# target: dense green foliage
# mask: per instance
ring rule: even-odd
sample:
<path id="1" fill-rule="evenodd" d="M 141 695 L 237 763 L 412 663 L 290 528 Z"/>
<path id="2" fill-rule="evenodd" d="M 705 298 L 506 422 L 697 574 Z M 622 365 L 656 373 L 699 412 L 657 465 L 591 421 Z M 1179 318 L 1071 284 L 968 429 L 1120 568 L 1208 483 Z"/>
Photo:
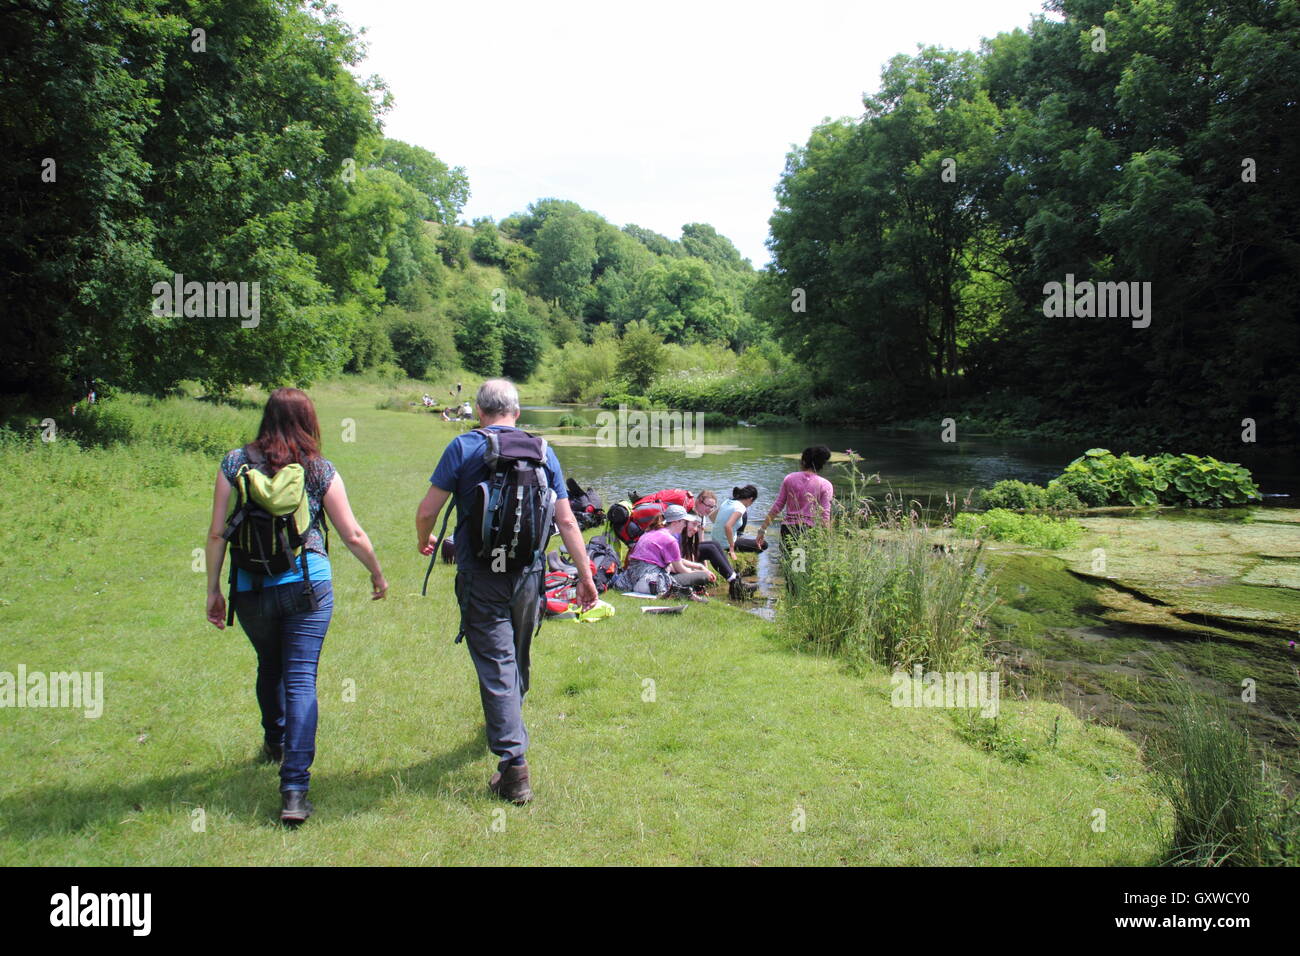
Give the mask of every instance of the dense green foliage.
<path id="1" fill-rule="evenodd" d="M 1078 522 L 1071 519 L 1060 519 L 1044 515 L 1022 514 L 1002 508 L 995 508 L 982 513 L 963 513 L 956 516 L 953 525 L 958 534 L 971 538 L 989 538 L 1013 542 L 1050 550 L 1068 547 L 1075 543 L 1083 533 L 1084 529 Z"/>
<path id="2" fill-rule="evenodd" d="M 571 202 L 545 198 L 499 225 L 484 217 L 468 227 L 458 220 L 471 188 L 466 175 L 425 148 L 382 137 L 379 121 L 390 100 L 379 79 L 360 81 L 351 73 L 362 57 L 357 36 L 328 4 L 314 0 L 196 0 L 183 6 L 155 0 L 39 0 L 4 14 L 0 98 L 0 208 L 13 227 L 0 242 L 0 264 L 7 274 L 5 310 L 13 335 L 0 361 L 6 391 L 44 399 L 123 389 L 162 394 L 188 378 L 222 394 L 241 384 L 303 384 L 336 371 L 365 372 L 398 364 L 410 375 L 433 376 L 452 368 L 525 379 L 537 372 L 550 348 L 589 341 L 602 325 L 618 333 L 637 320 L 671 343 L 719 342 L 727 349 L 763 339 L 745 304 L 756 274 L 731 243 L 706 224 L 688 223 L 677 241 L 631 226 L 625 231 Z M 240 285 L 249 310 L 257 284 L 257 314 L 235 314 L 239 299 L 215 307 L 207 283 Z M 197 283 L 198 299 L 182 284 L 182 302 L 164 302 L 154 284 Z M 630 377 L 646 389 L 658 370 L 644 366 Z M 607 381 L 586 391 L 597 399 L 609 389 Z"/>
<path id="3" fill-rule="evenodd" d="M 1084 507 L 1083 502 L 1066 488 L 1055 481 L 1045 488 L 1035 484 L 1012 480 L 1002 480 L 979 493 L 978 504 L 985 509 L 1004 509 L 1016 511 L 1063 511 L 1078 510 Z"/>
<path id="4" fill-rule="evenodd" d="M 1116 456 L 1105 449 L 1095 448 L 1071 462 L 1056 482 L 1089 505 L 1175 505 L 1213 507 L 1246 503 L 1259 497 L 1260 492 L 1247 469 L 1238 464 L 1222 462 L 1208 456 L 1163 454 L 1151 457 L 1124 455 Z"/>
<path id="5" fill-rule="evenodd" d="M 1300 242 L 1292 225 L 1300 216 L 1300 183 L 1287 172 L 1300 162 L 1300 115 L 1290 78 L 1300 74 L 1300 7 L 1292 0 L 1212 3 L 1208 0 L 1056 0 L 1047 6 L 1059 16 L 993 38 L 977 54 L 930 49 L 891 60 L 861 120 L 826 122 L 788 157 L 771 223 L 774 258 L 759 298 L 789 349 L 831 379 L 870 382 L 859 396 L 873 414 L 891 416 L 1000 390 L 1034 406 L 1034 418 L 1154 445 L 1192 444 L 1217 450 L 1239 442 L 1246 418 L 1256 421 L 1262 441 L 1296 445 L 1300 415 L 1300 342 L 1293 325 L 1300 308 Z M 1076 281 L 1150 282 L 1150 325 L 1136 329 L 1127 318 L 1046 318 L 1047 283 Z"/>

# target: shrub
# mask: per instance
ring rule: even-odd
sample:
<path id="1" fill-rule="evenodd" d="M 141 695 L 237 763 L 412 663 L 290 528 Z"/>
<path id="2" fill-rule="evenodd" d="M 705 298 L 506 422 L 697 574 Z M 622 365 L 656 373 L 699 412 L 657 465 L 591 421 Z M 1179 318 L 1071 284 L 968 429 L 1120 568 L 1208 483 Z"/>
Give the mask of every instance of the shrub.
<path id="1" fill-rule="evenodd" d="M 527 380 L 540 366 L 546 346 L 546 338 L 541 321 L 523 306 L 522 301 L 501 317 L 502 374 L 516 381 Z"/>
<path id="2" fill-rule="evenodd" d="M 978 504 L 985 509 L 1004 509 L 1022 511 L 1057 511 L 1080 510 L 1084 507 L 1082 501 L 1066 488 L 1055 482 L 1044 488 L 1038 485 L 1014 480 L 1002 480 L 978 494 Z"/>
<path id="3" fill-rule="evenodd" d="M 446 320 L 429 314 L 407 313 L 391 314 L 388 332 L 396 362 L 409 377 L 422 379 L 455 367 L 457 363 L 457 355 L 450 325 Z"/>
<path id="4" fill-rule="evenodd" d="M 570 413 L 567 413 L 561 416 L 558 423 L 560 427 L 573 427 L 580 428 L 589 427 L 589 423 L 582 416 Z"/>
<path id="5" fill-rule="evenodd" d="M 670 408 L 697 411 L 717 411 L 740 417 L 752 416 L 765 412 L 787 415 L 795 413 L 806 385 L 798 375 L 789 374 L 782 376 L 756 380 L 741 376 L 662 376 L 646 394 L 654 401 Z"/>
<path id="6" fill-rule="evenodd" d="M 1259 487 L 1253 481 L 1250 471 L 1239 464 L 1222 462 L 1209 456 L 1163 454 L 1152 460 L 1156 470 L 1154 487 L 1163 503 L 1218 507 L 1225 504 L 1243 504 L 1260 497 Z"/>
<path id="7" fill-rule="evenodd" d="M 1045 490 L 1045 506 L 1048 511 L 1075 511 L 1082 510 L 1085 506 L 1082 500 L 1067 488 L 1056 481 L 1051 481 Z"/>
<path id="8" fill-rule="evenodd" d="M 614 390 L 614 376 L 617 359 L 617 343 L 611 338 L 603 338 L 588 344 L 572 343 L 551 355 L 546 378 L 554 384 L 551 397 L 553 401 L 594 403 L 599 401 L 610 391 Z"/>
<path id="9" fill-rule="evenodd" d="M 490 303 L 483 301 L 474 301 L 456 325 L 454 339 L 463 366 L 467 370 L 486 377 L 494 377 L 502 374 L 504 351 L 503 323 L 500 314 L 494 312 Z"/>
<path id="10" fill-rule="evenodd" d="M 623 391 L 617 391 L 601 399 L 598 404 L 605 409 L 617 410 L 621 405 L 629 409 L 643 410 L 666 409 L 662 403 L 657 403 L 642 395 L 633 395 Z M 615 383 L 616 387 L 621 386 L 621 383 Z"/>
<path id="11" fill-rule="evenodd" d="M 150 444 L 172 449 L 218 455 L 240 446 L 255 437 L 260 417 L 257 411 L 185 398 L 156 399 L 122 392 L 112 399 L 87 407 L 65 426 L 70 438 L 85 446 L 110 446 L 124 444 Z"/>
<path id="12" fill-rule="evenodd" d="M 799 424 L 799 419 L 793 416 L 778 414 L 767 412 L 761 412 L 751 418 L 749 423 L 759 426 L 789 426 Z"/>
<path id="13" fill-rule="evenodd" d="M 972 538 L 985 537 L 1015 542 L 1035 547 L 1054 550 L 1074 544 L 1085 530 L 1077 521 L 1030 514 L 1021 514 L 1001 508 L 997 508 L 980 514 L 964 513 L 957 515 L 953 526 L 960 535 Z"/>
<path id="14" fill-rule="evenodd" d="M 732 416 L 719 412 L 707 412 L 703 414 L 703 422 L 706 427 L 716 428 L 733 427 L 736 423 L 736 419 Z"/>
<path id="15" fill-rule="evenodd" d="M 390 338 L 381 321 L 370 320 L 361 322 L 353 333 L 350 343 L 351 355 L 344 367 L 345 372 L 360 373 L 394 361 L 395 355 Z"/>
<path id="16" fill-rule="evenodd" d="M 1051 482 L 1051 485 L 1062 488 L 1065 492 L 1074 496 L 1086 506 L 1096 507 L 1105 505 L 1109 499 L 1109 491 L 1103 484 L 1086 471 L 1072 471 L 1068 469 L 1061 476 Z"/>
<path id="17" fill-rule="evenodd" d="M 1259 497 L 1259 491 L 1248 470 L 1237 464 L 1223 462 L 1208 456 L 1162 454 L 1149 459 L 1143 456 L 1113 455 L 1108 449 L 1093 448 L 1069 464 L 1057 483 L 1090 505 L 1127 504 L 1136 506 L 1161 504 L 1218 507 L 1228 504 L 1242 504 Z"/>
<path id="18" fill-rule="evenodd" d="M 639 393 L 646 393 L 660 369 L 663 361 L 663 339 L 647 323 L 634 321 L 627 325 L 618 347 L 617 374 Z"/>
<path id="19" fill-rule="evenodd" d="M 979 493 L 979 504 L 986 509 L 1033 510 L 1043 510 L 1046 505 L 1046 490 L 1041 486 L 1016 480 L 1002 480 Z"/>

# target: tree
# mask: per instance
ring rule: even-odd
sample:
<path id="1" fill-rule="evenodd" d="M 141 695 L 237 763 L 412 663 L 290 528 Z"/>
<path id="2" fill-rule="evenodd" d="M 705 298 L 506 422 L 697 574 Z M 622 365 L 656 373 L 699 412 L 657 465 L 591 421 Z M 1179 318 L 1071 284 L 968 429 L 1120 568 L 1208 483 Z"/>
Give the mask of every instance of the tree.
<path id="1" fill-rule="evenodd" d="M 451 328 L 445 319 L 428 314 L 404 313 L 391 308 L 385 311 L 392 348 L 398 364 L 412 378 L 422 379 L 455 366 L 456 350 Z"/>
<path id="2" fill-rule="evenodd" d="M 508 295 L 506 311 L 500 317 L 500 328 L 502 347 L 502 374 L 514 380 L 525 380 L 532 376 L 540 365 L 547 342 L 542 318 L 544 306 L 539 300 L 533 300 L 537 307 L 536 311 L 520 291 L 511 289 Z"/>
<path id="3" fill-rule="evenodd" d="M 378 167 L 393 171 L 425 197 L 430 205 L 435 221 L 448 226 L 454 225 L 470 195 L 468 179 L 463 167 L 449 167 L 429 150 L 393 139 L 384 139 L 376 163 Z"/>
<path id="4" fill-rule="evenodd" d="M 506 261 L 505 248 L 495 223 L 488 216 L 474 221 L 473 236 L 470 247 L 471 254 L 477 261 L 490 265 L 503 265 Z"/>
<path id="5" fill-rule="evenodd" d="M 655 377 L 662 368 L 664 360 L 664 341 L 647 323 L 633 320 L 626 328 L 619 343 L 616 371 L 620 378 L 625 379 L 636 394 L 645 394 L 649 389 Z"/>
<path id="6" fill-rule="evenodd" d="M 711 271 L 706 263 L 699 259 L 687 258 L 657 264 L 641 275 L 636 292 L 636 312 L 667 341 L 676 343 L 725 341 L 730 339 L 739 327 L 739 315 L 726 295 L 718 290 Z"/>
<path id="7" fill-rule="evenodd" d="M 487 377 L 494 377 L 502 374 L 503 356 L 503 334 L 501 316 L 494 311 L 491 303 L 482 297 L 468 304 L 462 319 L 456 324 L 455 341 L 463 366 L 468 370 Z"/>
<path id="8" fill-rule="evenodd" d="M 550 214 L 538 231 L 535 246 L 538 258 L 536 268 L 539 290 L 543 296 L 557 303 L 572 315 L 580 315 L 591 292 L 592 271 L 597 259 L 597 254 L 594 230 L 589 220 L 582 212 L 570 207 L 563 207 Z"/>
<path id="9" fill-rule="evenodd" d="M 1 207 L 13 228 L 0 251 L 8 275 L 6 314 L 21 345 L 1 358 L 8 386 L 38 394 L 78 387 L 86 377 L 103 384 L 160 392 L 189 377 L 219 391 L 237 383 L 304 383 L 343 364 L 355 325 L 374 307 L 385 256 L 374 244 L 393 222 L 384 202 L 341 178 L 347 160 L 361 156 L 377 134 L 373 96 L 383 87 L 359 84 L 347 70 L 358 58 L 354 34 L 327 8 L 307 10 L 266 0 L 236 4 L 194 0 L 183 17 L 168 15 L 149 0 L 53 0 L 6 10 L 1 34 L 21 42 L 0 47 L 4 75 Z M 257 289 L 257 315 L 222 315 L 204 303 L 201 314 L 166 314 L 153 288 L 178 277 L 242 289 L 251 308 Z M 221 23 L 202 51 L 189 40 L 190 23 Z M 56 179 L 39 182 L 41 156 L 55 160 Z M 365 223 L 347 221 L 348 210 L 359 210 Z"/>

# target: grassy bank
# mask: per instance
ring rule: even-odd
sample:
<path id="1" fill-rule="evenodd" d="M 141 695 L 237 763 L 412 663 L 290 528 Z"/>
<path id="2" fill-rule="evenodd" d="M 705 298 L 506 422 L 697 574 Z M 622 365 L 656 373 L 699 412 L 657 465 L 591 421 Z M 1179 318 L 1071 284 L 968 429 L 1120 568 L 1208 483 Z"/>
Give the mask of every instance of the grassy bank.
<path id="1" fill-rule="evenodd" d="M 181 450 L 169 430 L 114 448 L 82 449 L 65 440 L 4 446 L 0 507 L 11 518 L 0 526 L 0 671 L 103 671 L 106 703 L 98 720 L 67 710 L 1 709 L 0 864 L 218 864 L 653 863 L 1148 864 L 1160 859 L 1171 818 L 1132 742 L 1112 729 L 1081 723 L 1056 703 L 1005 700 L 995 734 L 977 731 L 945 709 L 892 707 L 889 675 L 800 650 L 775 627 L 719 600 L 676 617 L 644 617 L 633 600 L 613 596 L 618 617 L 595 625 L 547 622 L 535 644 L 533 686 L 527 705 L 537 801 L 527 809 L 508 808 L 487 797 L 484 786 L 494 762 L 485 747 L 478 695 L 465 649 L 456 645 L 450 569 L 438 566 L 427 599 L 418 595 L 425 560 L 413 548 L 413 514 L 439 452 L 458 427 L 425 415 L 394 415 L 376 408 L 377 393 L 352 383 L 315 389 L 328 454 L 343 473 L 357 514 L 376 544 L 393 588 L 386 603 L 369 603 L 365 571 L 340 548 L 335 554 L 336 611 L 320 666 L 321 725 L 312 791 L 320 813 L 295 834 L 276 826 L 276 771 L 253 760 L 259 740 L 251 648 L 240 630 L 218 632 L 203 620 L 203 579 L 194 562 L 206 525 L 217 454 Z M 254 427 L 256 410 L 234 411 L 228 425 Z M 32 501 L 31 483 L 39 479 L 53 491 Z M 350 419 L 355 441 L 342 441 Z"/>

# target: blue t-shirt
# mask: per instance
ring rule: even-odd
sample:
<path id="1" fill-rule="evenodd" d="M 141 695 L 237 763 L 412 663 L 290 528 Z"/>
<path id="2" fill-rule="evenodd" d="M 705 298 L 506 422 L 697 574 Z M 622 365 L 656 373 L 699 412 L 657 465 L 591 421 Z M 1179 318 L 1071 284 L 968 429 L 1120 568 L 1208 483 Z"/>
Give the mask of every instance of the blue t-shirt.
<path id="1" fill-rule="evenodd" d="M 726 531 L 726 525 L 732 514 L 739 512 L 740 515 L 733 526 L 733 537 L 739 538 L 747 520 L 746 511 L 746 506 L 734 499 L 729 499 L 721 505 L 715 518 L 712 530 L 712 539 L 724 549 L 728 546 Z"/>
<path id="2" fill-rule="evenodd" d="M 488 439 L 476 430 L 460 434 L 448 444 L 430 480 L 432 485 L 455 495 L 457 501 L 466 503 L 463 508 L 458 505 L 454 537 L 458 545 L 456 552 L 457 567 L 471 570 L 477 564 L 468 545 L 469 539 L 467 524 L 469 506 L 475 486 L 489 478 L 489 471 L 483 459 Z M 547 444 L 545 468 L 550 486 L 555 492 L 558 499 L 567 499 L 568 494 L 562 469 L 553 449 Z M 512 426 L 492 425 L 487 427 L 495 431 L 504 430 Z"/>
<path id="3" fill-rule="evenodd" d="M 337 471 L 331 461 L 318 457 L 305 464 L 305 489 L 308 499 L 310 519 L 318 522 L 307 535 L 306 545 L 309 575 L 313 583 L 332 580 L 332 570 L 319 522 L 323 506 L 323 498 Z M 233 487 L 240 468 L 249 461 L 243 447 L 227 453 L 222 464 L 222 472 Z M 256 575 L 262 588 L 303 581 L 300 560 L 296 560 L 292 569 L 280 575 Z M 238 568 L 236 579 L 236 591 L 251 591 L 254 586 L 253 575 Z"/>

